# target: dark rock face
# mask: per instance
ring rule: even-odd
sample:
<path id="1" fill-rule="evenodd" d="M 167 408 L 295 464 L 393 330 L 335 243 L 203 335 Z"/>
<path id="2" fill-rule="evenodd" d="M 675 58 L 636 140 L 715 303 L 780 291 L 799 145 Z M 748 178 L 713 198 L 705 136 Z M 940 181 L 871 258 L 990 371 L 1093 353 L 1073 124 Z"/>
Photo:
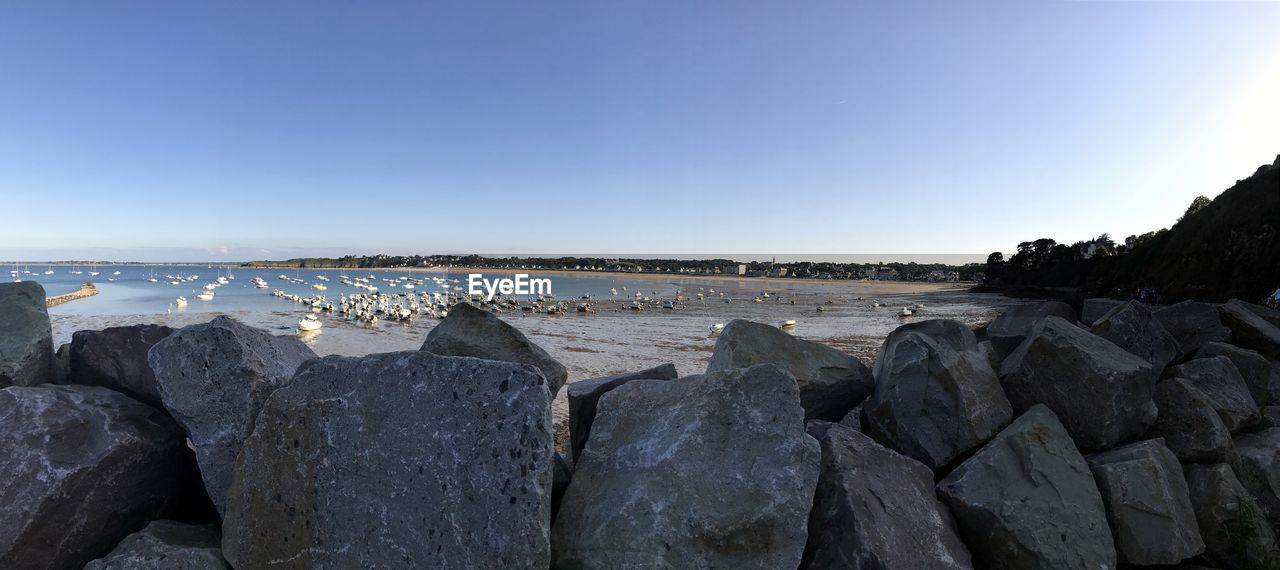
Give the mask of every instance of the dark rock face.
<path id="1" fill-rule="evenodd" d="M 1020 345 L 1037 322 L 1048 316 L 1055 316 L 1071 322 L 1075 322 L 1075 314 L 1071 307 L 1064 303 L 1053 301 L 1028 303 L 1009 308 L 988 326 L 988 337 L 1000 355 L 1007 355 Z"/>
<path id="2" fill-rule="evenodd" d="M 801 404 L 807 419 L 838 421 L 872 392 L 874 381 L 868 368 L 855 357 L 824 345 L 799 339 L 773 326 L 742 320 L 732 320 L 719 335 L 708 369 L 707 374 L 766 364 L 776 364 L 789 372 L 798 384 Z"/>
<path id="3" fill-rule="evenodd" d="M 934 469 L 942 467 L 961 454 L 987 441 L 1012 420 L 1013 412 L 996 375 L 981 352 L 971 331 L 959 322 L 947 320 L 931 320 L 902 326 L 892 332 L 880 348 L 873 372 L 876 382 L 875 392 L 863 405 L 862 430 L 877 441 Z"/>
<path id="4" fill-rule="evenodd" d="M 1136 565 L 1175 564 L 1203 552 L 1204 548 L 1182 470 L 1177 459 L 1160 439 L 1140 442 L 1093 455 L 1087 458 L 1106 507 L 1120 563 Z"/>
<path id="5" fill-rule="evenodd" d="M 52 383 L 57 384 L 67 384 L 70 374 L 70 343 L 64 343 L 58 347 L 54 357 L 54 371 Z"/>
<path id="6" fill-rule="evenodd" d="M 1015 420 L 991 441 L 960 465 L 938 484 L 938 493 L 954 514 L 977 567 L 996 569 L 1055 568 L 1115 568 L 1116 552 L 1100 494 L 1085 460 L 1076 449 L 1070 437 L 1049 408 L 1038 404 Z"/>
<path id="7" fill-rule="evenodd" d="M 551 524 L 554 524 L 559 508 L 572 477 L 572 471 L 567 462 L 561 454 L 557 452 L 554 456 L 553 475 L 551 506 Z"/>
<path id="8" fill-rule="evenodd" d="M 1273 364 L 1256 352 L 1224 343 L 1212 342 L 1206 344 L 1195 354 L 1195 358 L 1210 358 L 1220 356 L 1228 358 L 1243 378 L 1256 405 L 1265 407 L 1269 402 L 1269 397 Z"/>
<path id="9" fill-rule="evenodd" d="M 553 398 L 566 382 L 568 374 L 564 366 L 550 356 L 547 352 L 527 338 L 524 334 L 495 315 L 466 303 L 459 303 L 449 310 L 448 316 L 429 332 L 421 350 L 444 356 L 464 356 L 530 365 L 540 370 L 547 381 Z"/>
<path id="10" fill-rule="evenodd" d="M 960 539 L 950 513 L 936 498 L 932 470 L 922 464 L 883 447 L 855 430 L 844 426 L 815 420 L 809 422 L 809 433 L 818 440 L 822 451 L 822 463 L 809 524 L 810 532 L 801 568 L 972 568 L 969 552 Z"/>
<path id="11" fill-rule="evenodd" d="M 643 371 L 627 374 L 583 380 L 569 384 L 567 389 L 569 410 L 570 456 L 575 462 L 585 446 L 595 417 L 599 398 L 608 392 L 628 382 L 638 379 L 673 380 L 679 377 L 674 364 L 668 363 Z"/>
<path id="12" fill-rule="evenodd" d="M 1152 316 L 1177 340 L 1182 354 L 1193 354 L 1208 342 L 1231 342 L 1231 330 L 1222 324 L 1217 305 L 1193 301 L 1184 301 L 1173 305 L 1154 310 Z"/>
<path id="13" fill-rule="evenodd" d="M 1211 563 L 1227 568 L 1272 568 L 1277 561 L 1272 551 L 1276 543 L 1274 532 L 1268 525 L 1262 510 L 1237 479 L 1231 468 L 1225 464 L 1193 464 L 1185 467 L 1185 475 L 1192 503 L 1203 540 L 1206 546 L 1204 557 Z"/>
<path id="14" fill-rule="evenodd" d="M 1157 419 L 1151 430 L 1151 435 L 1163 438 L 1167 446 L 1182 463 L 1214 463 L 1227 461 L 1232 448 L 1231 433 L 1218 414 L 1210 400 L 1187 380 L 1180 378 L 1167 378 L 1156 384 L 1155 401 L 1159 411 Z"/>
<path id="15" fill-rule="evenodd" d="M 1179 358 L 1180 350 L 1177 342 L 1151 314 L 1146 307 L 1136 302 L 1132 301 L 1117 307 L 1095 322 L 1092 328 L 1094 334 L 1110 341 L 1121 348 L 1151 363 L 1156 370 L 1162 370 L 1170 363 Z"/>
<path id="16" fill-rule="evenodd" d="M 118 393 L 101 387 L 43 385 L 35 387 L 12 387 L 0 390 L 0 474 L 0 545 L 0 568 L 48 569 L 77 568 L 109 551 L 122 539 L 174 505 L 185 480 L 192 476 L 181 429 L 160 411 Z"/>
<path id="17" fill-rule="evenodd" d="M 267 397 L 278 388 L 288 383 L 302 362 L 316 357 L 313 351 L 296 338 L 274 336 L 224 316 L 207 323 L 185 327 L 161 340 L 149 350 L 148 361 L 154 373 L 164 407 L 186 431 L 194 448 L 208 494 L 220 513 L 224 512 L 226 493 L 231 484 L 232 469 L 243 442 L 253 430 L 254 421 Z"/>
<path id="18" fill-rule="evenodd" d="M 1004 360 L 1000 373 L 1000 380 L 1015 411 L 1025 411 L 1037 404 L 1044 404 L 1052 410 L 1081 448 L 1099 450 L 1142 436 L 1155 420 L 1157 411 L 1152 398 L 1158 372 L 1146 361 L 1060 318 L 1051 316 L 1042 320 L 1034 326 L 1023 343 Z"/>
<path id="19" fill-rule="evenodd" d="M 1280 328 L 1265 319 L 1249 309 L 1248 304 L 1238 300 L 1232 300 L 1220 307 L 1222 321 L 1232 332 L 1232 344 L 1255 351 L 1268 359 L 1280 359 Z"/>
<path id="20" fill-rule="evenodd" d="M 1087 326 L 1092 326 L 1099 320 L 1113 310 L 1126 304 L 1124 301 L 1105 298 L 1091 298 L 1083 301 L 1080 321 Z"/>
<path id="21" fill-rule="evenodd" d="M 74 384 L 102 386 L 121 392 L 133 398 L 158 408 L 163 408 L 158 386 L 147 359 L 148 352 L 152 346 L 174 332 L 173 328 L 157 325 L 136 325 L 132 326 L 108 328 L 100 331 L 78 331 L 73 334 L 70 350 L 69 381 Z"/>
<path id="22" fill-rule="evenodd" d="M 300 369 L 295 380 L 269 397 L 237 462 L 223 526 L 223 554 L 234 568 L 365 568 L 408 567 L 546 568 L 550 555 L 548 539 L 554 458 L 548 387 L 540 371 L 527 365 L 470 358 L 444 357 L 420 350 L 358 357 L 329 357 L 310 361 Z"/>
<path id="23" fill-rule="evenodd" d="M 1246 383 L 1239 373 L 1230 359 L 1224 356 L 1195 359 L 1165 370 L 1165 378 L 1185 378 L 1199 391 L 1218 413 L 1227 429 L 1234 433 L 1244 428 L 1259 424 L 1261 420 L 1260 410 L 1253 400 Z"/>
<path id="24" fill-rule="evenodd" d="M 986 358 L 993 371 L 998 371 L 1004 358 L 997 352 L 990 340 L 979 341 L 979 349 Z"/>
<path id="25" fill-rule="evenodd" d="M 150 522 L 144 529 L 129 536 L 107 555 L 86 565 L 84 570 L 157 570 L 161 569 L 188 570 L 231 570 L 221 556 L 219 531 L 217 525 L 191 525 L 164 520 Z"/>
<path id="26" fill-rule="evenodd" d="M 803 412 L 795 379 L 779 365 L 762 365 L 667 381 L 635 380 L 607 393 L 601 400 L 589 442 L 575 470 L 553 530 L 555 568 L 638 568 L 661 567 L 772 568 L 797 567 L 803 553 L 821 454 L 816 440 L 804 433 Z"/>
<path id="27" fill-rule="evenodd" d="M 1261 505 L 1273 527 L 1280 527 L 1280 428 L 1270 428 L 1259 432 L 1238 435 L 1235 439 L 1235 448 L 1239 459 L 1237 472 L 1239 481 Z"/>
<path id="28" fill-rule="evenodd" d="M 25 281 L 18 283 L 0 283 L 0 337 L 0 388 L 7 386 L 30 386 L 54 382 L 54 356 L 50 321 L 45 305 L 45 291 L 37 282 Z"/>
<path id="29" fill-rule="evenodd" d="M 1280 427 L 1280 406 L 1268 406 L 1263 409 L 1263 428 Z"/>
<path id="30" fill-rule="evenodd" d="M 1263 306 L 1242 301 L 1236 301 L 1239 305 L 1253 313 L 1274 326 L 1280 327 L 1280 311 Z"/>

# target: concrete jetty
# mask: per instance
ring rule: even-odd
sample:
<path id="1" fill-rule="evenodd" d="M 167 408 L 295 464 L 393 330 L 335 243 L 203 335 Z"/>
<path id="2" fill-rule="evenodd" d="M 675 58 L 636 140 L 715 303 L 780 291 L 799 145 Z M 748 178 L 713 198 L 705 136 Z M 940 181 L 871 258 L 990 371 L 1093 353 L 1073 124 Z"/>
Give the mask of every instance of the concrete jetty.
<path id="1" fill-rule="evenodd" d="M 61 295 L 46 297 L 46 308 L 51 308 L 58 305 L 78 299 L 89 297 L 98 294 L 96 287 L 91 282 L 85 282 L 79 290 L 74 292 Z"/>

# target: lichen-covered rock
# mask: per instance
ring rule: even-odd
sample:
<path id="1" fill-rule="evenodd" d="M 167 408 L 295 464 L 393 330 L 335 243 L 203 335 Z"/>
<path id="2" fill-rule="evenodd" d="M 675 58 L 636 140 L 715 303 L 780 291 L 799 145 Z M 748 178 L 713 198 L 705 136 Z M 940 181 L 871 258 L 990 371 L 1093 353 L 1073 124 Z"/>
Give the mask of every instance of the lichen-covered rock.
<path id="1" fill-rule="evenodd" d="M 1080 455 L 1067 432 L 1047 406 L 1036 405 L 1014 421 L 991 441 L 962 463 L 938 484 L 938 492 L 956 518 L 977 567 L 996 569 L 1062 568 L 1096 569 L 1116 567 L 1116 552 L 1100 494 L 1085 459 Z"/>
<path id="2" fill-rule="evenodd" d="M 73 334 L 70 348 L 69 381 L 74 384 L 103 386 L 123 393 L 138 400 L 158 408 L 163 408 L 158 386 L 153 372 L 147 360 L 148 351 L 158 342 L 174 332 L 172 328 L 159 325 L 136 325 L 110 328 L 98 331 L 78 331 Z"/>
<path id="3" fill-rule="evenodd" d="M 1178 343 L 1151 314 L 1146 307 L 1132 300 L 1113 309 L 1094 323 L 1091 330 L 1094 334 L 1114 343 L 1121 348 L 1151 363 L 1155 369 L 1162 370 L 1170 363 L 1179 358 L 1180 350 Z"/>
<path id="4" fill-rule="evenodd" d="M 821 455 L 817 442 L 806 433 L 796 380 L 780 366 L 768 364 L 665 381 L 636 380 L 619 387 L 602 397 L 590 439 L 576 467 L 553 531 L 554 566 L 564 568 L 794 568 L 799 564 L 807 536 L 807 519 L 812 505 Z"/>
<path id="5" fill-rule="evenodd" d="M 422 351 L 407 351 L 356 358 L 332 356 L 307 362 L 291 384 L 276 391 L 267 401 L 237 461 L 223 526 L 223 554 L 234 568 L 452 568 L 547 568 L 553 459 L 549 390 L 542 374 L 532 366 L 472 358 L 445 357 Z"/>
<path id="6" fill-rule="evenodd" d="M 1225 464 L 1194 464 L 1185 466 L 1184 472 L 1201 535 L 1206 547 L 1204 557 L 1211 563 L 1234 569 L 1271 569 L 1278 561 L 1275 554 L 1276 538 L 1260 507 L 1239 482 L 1231 468 Z"/>
<path id="7" fill-rule="evenodd" d="M 1120 300 L 1104 298 L 1092 298 L 1083 300 L 1081 315 L 1080 319 L 1083 324 L 1090 327 L 1114 309 L 1123 306 L 1126 302 Z"/>
<path id="8" fill-rule="evenodd" d="M 1022 412 L 1037 404 L 1043 404 L 1052 409 L 1080 448 L 1099 450 L 1142 436 L 1155 420 L 1157 411 L 1152 399 L 1158 372 L 1148 362 L 1061 318 L 1051 316 L 1043 319 L 1032 328 L 1025 340 L 1003 361 L 999 379 L 1015 412 Z"/>
<path id="9" fill-rule="evenodd" d="M 1249 391 L 1248 386 L 1230 359 L 1224 356 L 1216 356 L 1208 358 L 1194 359 L 1179 365 L 1168 368 L 1165 372 L 1165 378 L 1183 378 L 1189 381 L 1197 390 L 1201 392 L 1219 415 L 1227 429 L 1233 433 L 1261 423 L 1261 414 Z"/>
<path id="10" fill-rule="evenodd" d="M 969 552 L 960 539 L 950 512 L 937 499 L 932 472 L 927 466 L 879 445 L 865 435 L 845 426 L 815 420 L 808 423 L 809 433 L 817 439 L 822 451 L 822 463 L 809 524 L 809 538 L 801 568 L 972 568 Z"/>
<path id="11" fill-rule="evenodd" d="M 1177 459 L 1160 439 L 1152 439 L 1092 455 L 1087 458 L 1107 510 L 1120 563 L 1138 565 L 1176 564 L 1201 553 L 1204 549 L 1182 469 Z"/>
<path id="12" fill-rule="evenodd" d="M 1150 433 L 1154 436 L 1163 438 L 1167 446 L 1182 463 L 1214 463 L 1227 461 L 1232 448 L 1231 433 L 1208 398 L 1188 381 L 1181 378 L 1167 378 L 1157 384 L 1154 397 L 1159 413 Z"/>
<path id="13" fill-rule="evenodd" d="M 1226 357 L 1233 363 L 1245 382 L 1256 405 L 1265 407 L 1269 402 L 1270 385 L 1273 366 L 1271 362 L 1254 351 L 1237 347 L 1230 344 L 1215 342 L 1207 343 L 1195 354 L 1195 358 L 1210 358 L 1218 356 Z"/>
<path id="14" fill-rule="evenodd" d="M 936 470 L 960 455 L 987 441 L 1012 420 L 1013 412 L 997 377 L 979 348 L 972 332 L 959 322 L 948 320 L 928 320 L 899 327 L 886 338 L 877 355 L 873 373 L 876 383 L 875 391 L 863 404 L 862 431 L 877 441 Z"/>
<path id="15" fill-rule="evenodd" d="M 1019 346 L 1037 323 L 1047 316 L 1055 316 L 1071 322 L 1076 321 L 1073 309 L 1065 303 L 1053 301 L 1027 303 L 1009 308 L 992 322 L 987 328 L 988 338 L 1000 355 L 1007 355 Z"/>
<path id="16" fill-rule="evenodd" d="M 216 525 L 192 525 L 166 520 L 158 520 L 150 523 L 142 530 L 128 536 L 106 556 L 85 565 L 86 570 L 231 570 L 220 554 L 220 533 Z"/>
<path id="17" fill-rule="evenodd" d="M 776 364 L 787 370 L 795 379 L 799 387 L 801 405 L 805 409 L 807 419 L 838 421 L 872 392 L 874 382 L 871 372 L 857 358 L 825 345 L 800 339 L 772 326 L 744 320 L 732 320 L 720 334 L 706 373 L 745 368 L 761 364 Z"/>
<path id="18" fill-rule="evenodd" d="M 1173 305 L 1153 310 L 1152 315 L 1177 341 L 1182 354 L 1193 354 L 1208 342 L 1231 342 L 1231 332 L 1222 322 L 1217 305 L 1193 301 L 1183 301 Z"/>
<path id="19" fill-rule="evenodd" d="M 302 363 L 317 355 L 297 338 L 277 336 L 247 326 L 223 315 L 207 323 L 188 326 L 173 333 L 154 345 L 148 355 L 148 362 L 154 373 L 164 407 L 185 430 L 193 446 L 208 494 L 220 514 L 224 512 L 225 498 L 235 461 L 243 442 L 253 430 L 254 421 L 267 397 L 279 387 L 287 384 Z"/>
<path id="20" fill-rule="evenodd" d="M 521 332 L 495 315 L 467 303 L 458 303 L 449 310 L 448 316 L 429 332 L 421 350 L 444 356 L 464 356 L 530 365 L 540 370 L 547 382 L 553 398 L 566 383 L 568 374 L 564 366 L 554 359 L 542 348 L 530 340 Z"/>
<path id="21" fill-rule="evenodd" d="M 608 392 L 628 382 L 638 379 L 673 380 L 679 377 L 674 364 L 668 363 L 653 368 L 633 373 L 584 380 L 568 384 L 567 391 L 569 412 L 570 456 L 575 462 L 586 444 L 596 413 L 599 398 Z"/>
<path id="22" fill-rule="evenodd" d="M 1237 435 L 1234 442 L 1238 458 L 1237 476 L 1240 482 L 1261 505 L 1273 527 L 1280 527 L 1280 428 L 1270 428 L 1257 432 Z"/>
<path id="23" fill-rule="evenodd" d="M 54 353 L 50 321 L 45 304 L 45 293 L 42 286 L 32 280 L 22 282 L 0 284 L 0 342 L 0 388 L 7 386 L 29 386 L 54 382 Z"/>
<path id="24" fill-rule="evenodd" d="M 1248 304 L 1237 300 L 1231 300 L 1219 308 L 1223 323 L 1232 331 L 1232 344 L 1255 351 L 1269 359 L 1280 359 L 1280 328 L 1265 319 L 1249 309 Z"/>
<path id="25" fill-rule="evenodd" d="M 162 412 L 116 392 L 101 387 L 44 385 L 33 387 L 9 387 L 0 391 L 0 479 L 0 569 L 49 569 L 78 568 L 110 551 L 124 537 L 175 506 L 186 480 L 193 476 L 181 429 Z"/>

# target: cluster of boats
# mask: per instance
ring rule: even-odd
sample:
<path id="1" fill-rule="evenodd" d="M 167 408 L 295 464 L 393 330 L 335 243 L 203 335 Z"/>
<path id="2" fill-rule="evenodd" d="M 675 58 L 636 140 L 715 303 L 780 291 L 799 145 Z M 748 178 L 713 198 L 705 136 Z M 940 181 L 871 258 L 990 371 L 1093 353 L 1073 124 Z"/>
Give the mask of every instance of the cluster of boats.
<path id="1" fill-rule="evenodd" d="M 438 292 L 410 293 L 361 293 L 341 296 L 336 305 L 324 295 L 304 296 L 287 293 L 278 289 L 272 292 L 273 296 L 295 302 L 309 307 L 311 312 L 298 322 L 299 331 L 311 331 L 320 329 L 322 324 L 313 313 L 336 312 L 354 320 L 375 326 L 380 320 L 407 322 L 420 317 L 443 319 L 448 313 L 448 309 L 459 300 L 457 296 L 449 296 Z"/>

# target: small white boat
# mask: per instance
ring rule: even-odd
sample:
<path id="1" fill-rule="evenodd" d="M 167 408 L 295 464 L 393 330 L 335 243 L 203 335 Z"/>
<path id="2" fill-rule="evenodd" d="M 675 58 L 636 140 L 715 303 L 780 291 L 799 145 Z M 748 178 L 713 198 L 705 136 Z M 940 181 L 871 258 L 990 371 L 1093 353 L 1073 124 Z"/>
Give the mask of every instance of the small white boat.
<path id="1" fill-rule="evenodd" d="M 213 290 L 206 290 L 197 295 L 197 299 L 204 301 L 211 301 L 215 296 Z"/>
<path id="2" fill-rule="evenodd" d="M 317 283 L 312 285 L 312 288 L 316 290 L 321 291 L 327 290 L 327 286 L 324 285 L 319 283 Z"/>
<path id="3" fill-rule="evenodd" d="M 176 305 L 179 307 L 184 307 L 188 304 L 188 300 L 183 296 L 179 296 L 176 300 Z"/>
<path id="4" fill-rule="evenodd" d="M 913 311 L 907 307 L 903 307 L 899 313 L 898 316 L 901 318 L 909 317 L 913 315 Z"/>
<path id="5" fill-rule="evenodd" d="M 314 314 L 308 314 L 298 321 L 298 331 L 312 331 L 319 330 L 322 326 L 322 324 Z"/>
<path id="6" fill-rule="evenodd" d="M 713 335 L 721 332 L 725 327 L 725 323 L 715 323 L 710 327 L 710 331 Z"/>
<path id="7" fill-rule="evenodd" d="M 792 319 L 788 319 L 790 320 L 785 320 L 780 323 L 781 328 L 794 328 L 796 325 L 796 320 Z"/>

